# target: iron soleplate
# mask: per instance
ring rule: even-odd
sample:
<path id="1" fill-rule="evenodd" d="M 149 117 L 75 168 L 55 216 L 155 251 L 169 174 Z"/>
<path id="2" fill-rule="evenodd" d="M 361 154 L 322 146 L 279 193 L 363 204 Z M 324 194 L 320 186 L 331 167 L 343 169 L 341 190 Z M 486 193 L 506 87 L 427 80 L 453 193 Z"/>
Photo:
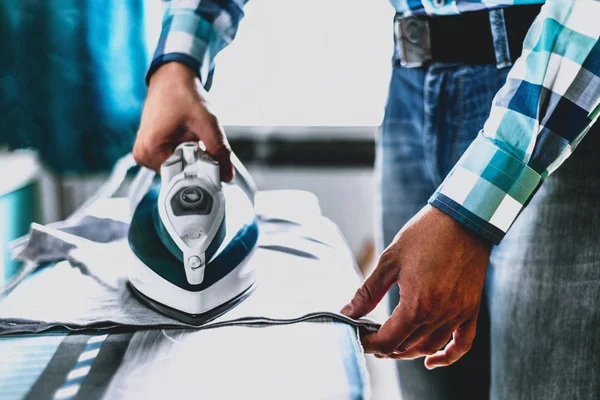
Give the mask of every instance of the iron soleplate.
<path id="1" fill-rule="evenodd" d="M 138 300 L 148 307 L 162 314 L 187 324 L 199 327 L 219 317 L 232 309 L 241 303 L 251 295 L 255 288 L 255 284 L 254 284 L 237 296 L 223 304 L 207 312 L 199 314 L 189 314 L 158 302 L 150 298 L 134 287 L 134 285 L 129 282 L 127 284 L 132 292 Z"/>

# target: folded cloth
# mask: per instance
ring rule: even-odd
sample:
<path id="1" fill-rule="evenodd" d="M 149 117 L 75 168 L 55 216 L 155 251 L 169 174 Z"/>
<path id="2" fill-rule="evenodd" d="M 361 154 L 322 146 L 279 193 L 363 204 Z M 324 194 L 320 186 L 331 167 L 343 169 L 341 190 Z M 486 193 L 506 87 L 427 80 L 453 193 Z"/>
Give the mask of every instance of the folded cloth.
<path id="1" fill-rule="evenodd" d="M 110 328 L 119 326 L 142 327 L 171 327 L 204 329 L 232 325 L 246 325 L 259 326 L 296 323 L 302 321 L 340 321 L 370 330 L 378 329 L 380 324 L 368 318 L 353 320 L 338 312 L 351 297 L 360 283 L 355 263 L 348 247 L 335 224 L 323 217 L 305 193 L 293 191 L 259 193 L 256 202 L 260 223 L 259 246 L 249 262 L 256 263 L 257 288 L 249 298 L 222 316 L 198 328 L 170 318 L 149 309 L 132 296 L 126 280 L 134 258 L 125 237 L 126 230 L 123 225 L 128 219 L 123 212 L 125 199 L 108 199 L 97 209 L 103 212 L 85 216 L 78 225 L 57 229 L 34 225 L 28 244 L 20 251 L 21 257 L 31 262 L 58 260 L 65 260 L 40 269 L 26 279 L 0 302 L 0 334 L 39 332 L 58 326 L 73 330 Z"/>

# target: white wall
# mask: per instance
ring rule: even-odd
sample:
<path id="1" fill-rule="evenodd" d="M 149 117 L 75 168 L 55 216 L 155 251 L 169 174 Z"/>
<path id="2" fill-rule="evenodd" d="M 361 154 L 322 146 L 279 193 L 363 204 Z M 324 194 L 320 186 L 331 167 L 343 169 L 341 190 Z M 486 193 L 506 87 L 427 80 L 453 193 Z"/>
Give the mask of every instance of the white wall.
<path id="1" fill-rule="evenodd" d="M 250 0 L 245 8 L 245 17 L 242 21 L 236 38 L 231 45 L 220 53 L 216 60 L 216 73 L 209 99 L 222 124 L 246 126 L 282 125 L 291 126 L 377 126 L 381 120 L 389 81 L 393 43 L 393 9 L 388 0 Z M 159 0 L 145 0 L 147 38 L 149 53 L 153 52 L 160 33 L 162 13 Z"/>

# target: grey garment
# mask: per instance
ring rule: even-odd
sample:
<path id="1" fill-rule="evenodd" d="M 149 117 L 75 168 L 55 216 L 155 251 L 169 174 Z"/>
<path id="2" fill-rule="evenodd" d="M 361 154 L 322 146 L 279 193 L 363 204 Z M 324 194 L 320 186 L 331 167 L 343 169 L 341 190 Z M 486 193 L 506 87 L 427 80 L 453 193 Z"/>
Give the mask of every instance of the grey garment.
<path id="1" fill-rule="evenodd" d="M 134 264 L 134 257 L 124 237 L 122 218 L 109 219 L 87 216 L 79 226 L 68 229 L 80 236 L 65 235 L 64 231 L 34 231 L 24 252 L 30 261 L 41 259 L 48 261 L 50 256 L 67 260 L 40 270 L 25 280 L 0 303 L 0 335 L 21 332 L 40 332 L 56 326 L 62 326 L 72 329 L 94 328 L 99 329 L 117 326 L 146 327 L 192 327 L 148 309 L 133 296 L 127 284 L 128 271 Z M 298 220 L 286 218 L 272 213 L 261 213 L 259 247 L 248 262 L 256 264 L 257 288 L 249 298 L 224 315 L 205 325 L 201 329 L 230 325 L 248 325 L 259 326 L 294 323 L 304 321 L 340 321 L 375 330 L 380 325 L 368 319 L 356 321 L 339 314 L 339 310 L 350 300 L 360 282 L 351 253 L 335 225 L 319 215 L 307 216 Z M 283 197 L 287 204 L 295 203 L 294 197 Z M 106 201 L 121 202 L 126 199 L 112 199 Z M 100 228 L 105 230 L 104 235 L 97 235 Z M 58 255 L 60 249 L 66 250 L 66 254 Z M 106 242 L 111 237 L 119 240 Z"/>
<path id="2" fill-rule="evenodd" d="M 596 124 L 569 159 L 553 174 L 548 178 L 499 246 L 494 249 L 487 277 L 486 290 L 488 295 L 491 322 L 492 366 L 491 398 L 499 399 L 600 399 L 600 180 L 600 126 Z"/>
<path id="3" fill-rule="evenodd" d="M 76 248 L 75 244 L 65 241 L 39 229 L 34 226 L 30 232 L 30 237 L 27 241 L 26 245 L 19 249 L 16 256 L 19 260 L 33 262 L 40 264 L 43 263 L 66 259 L 72 249 Z M 99 243 L 107 243 L 124 238 L 127 234 L 128 226 L 126 223 L 108 218 L 100 218 L 89 216 L 84 216 L 77 224 L 64 227 L 57 229 L 68 234 Z"/>
<path id="4" fill-rule="evenodd" d="M 600 399 L 600 212 L 600 126 L 596 125 L 570 158 L 545 181 L 500 245 L 493 249 L 473 350 L 451 367 L 427 371 L 423 366 L 423 359 L 397 362 L 403 399 L 516 399 Z M 405 222 L 426 203 L 429 196 L 475 137 L 487 117 L 494 94 L 504 82 L 508 69 L 499 70 L 494 66 L 475 66 L 434 64 L 428 70 L 395 68 L 382 131 L 378 143 L 378 175 L 380 182 L 381 246 L 387 246 Z M 398 301 L 398 290 L 390 295 L 394 306 Z"/>

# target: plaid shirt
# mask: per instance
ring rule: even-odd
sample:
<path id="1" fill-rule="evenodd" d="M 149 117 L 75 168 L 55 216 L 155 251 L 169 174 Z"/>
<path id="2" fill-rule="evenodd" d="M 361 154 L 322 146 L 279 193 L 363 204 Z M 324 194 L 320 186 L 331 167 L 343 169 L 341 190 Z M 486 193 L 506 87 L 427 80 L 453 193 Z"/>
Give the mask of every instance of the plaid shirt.
<path id="1" fill-rule="evenodd" d="M 439 15 L 449 15 L 458 14 L 466 12 L 487 9 L 491 9 L 515 5 L 534 4 L 540 4 L 546 2 L 543 0 L 390 0 L 395 9 L 404 15 L 418 14 Z"/>
<path id="2" fill-rule="evenodd" d="M 546 177 L 562 164 L 585 135 L 600 113 L 600 0 L 548 0 L 527 35 L 521 56 L 512 67 L 506 83 L 494 99 L 490 115 L 479 135 L 430 199 L 429 203 L 445 212 L 493 243 L 498 244 Z M 148 76 L 158 67 L 168 61 L 179 61 L 197 70 L 203 83 L 209 88 L 216 54 L 232 41 L 243 13 L 242 8 L 247 0 L 172 0 L 165 3 L 167 7 L 160 39 Z M 531 0 L 391 0 L 398 11 L 404 13 L 453 14 L 480 9 L 539 2 Z"/>

